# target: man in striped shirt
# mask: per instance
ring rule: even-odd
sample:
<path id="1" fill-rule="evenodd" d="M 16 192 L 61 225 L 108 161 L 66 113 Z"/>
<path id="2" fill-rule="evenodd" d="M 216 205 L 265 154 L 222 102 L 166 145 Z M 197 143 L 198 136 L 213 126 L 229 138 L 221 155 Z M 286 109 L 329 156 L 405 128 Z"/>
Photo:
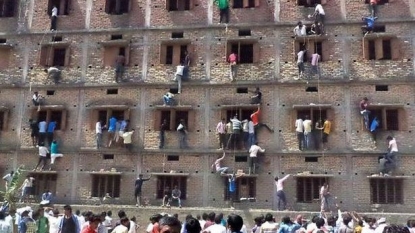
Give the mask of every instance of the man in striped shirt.
<path id="1" fill-rule="evenodd" d="M 227 143 L 227 149 L 229 149 L 230 143 L 231 142 L 233 141 L 233 146 L 235 149 L 239 147 L 240 137 L 241 128 L 242 124 L 240 120 L 236 117 L 238 116 L 236 115 L 230 120 L 232 123 L 232 127 L 233 133 L 231 134 L 229 139 Z"/>

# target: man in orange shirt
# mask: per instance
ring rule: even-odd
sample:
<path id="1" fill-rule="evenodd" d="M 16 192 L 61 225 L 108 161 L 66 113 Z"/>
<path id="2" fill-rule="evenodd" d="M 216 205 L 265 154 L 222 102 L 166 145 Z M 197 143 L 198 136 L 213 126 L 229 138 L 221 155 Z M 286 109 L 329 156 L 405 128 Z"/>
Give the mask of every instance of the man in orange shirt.
<path id="1" fill-rule="evenodd" d="M 257 142 L 257 135 L 259 128 L 264 127 L 266 127 L 269 132 L 274 133 L 274 130 L 270 128 L 267 124 L 259 122 L 260 111 L 260 107 L 259 105 L 257 111 L 252 114 L 250 116 L 254 126 L 255 134 L 255 142 Z"/>

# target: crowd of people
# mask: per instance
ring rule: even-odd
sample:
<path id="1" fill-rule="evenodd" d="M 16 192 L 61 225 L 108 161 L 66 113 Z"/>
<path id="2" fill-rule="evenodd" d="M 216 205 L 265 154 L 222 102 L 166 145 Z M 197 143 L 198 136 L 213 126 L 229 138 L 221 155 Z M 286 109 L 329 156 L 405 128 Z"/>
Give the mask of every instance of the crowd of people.
<path id="1" fill-rule="evenodd" d="M 111 210 L 97 214 L 90 211 L 86 211 L 82 213 L 78 210 L 73 213 L 70 205 L 63 206 L 63 215 L 58 208 L 48 207 L 41 207 L 34 211 L 29 207 L 20 208 L 16 211 L 0 212 L 0 232 L 11 233 L 14 224 L 18 227 L 18 233 L 132 233 L 140 232 L 153 233 L 411 233 L 415 232 L 415 220 L 410 218 L 405 225 L 388 224 L 385 217 L 376 218 L 369 216 L 361 216 L 355 212 L 343 212 L 337 207 L 337 211 L 328 216 L 324 211 L 307 219 L 302 215 L 297 215 L 294 219 L 287 215 L 278 220 L 270 213 L 253 217 L 254 226 L 248 225 L 241 216 L 233 213 L 225 217 L 223 213 L 210 212 L 196 215 L 195 217 L 189 214 L 181 221 L 178 214 L 159 213 L 150 216 L 148 223 L 138 223 L 135 216 L 129 218 L 124 210 L 118 211 L 118 219 L 113 218 Z"/>

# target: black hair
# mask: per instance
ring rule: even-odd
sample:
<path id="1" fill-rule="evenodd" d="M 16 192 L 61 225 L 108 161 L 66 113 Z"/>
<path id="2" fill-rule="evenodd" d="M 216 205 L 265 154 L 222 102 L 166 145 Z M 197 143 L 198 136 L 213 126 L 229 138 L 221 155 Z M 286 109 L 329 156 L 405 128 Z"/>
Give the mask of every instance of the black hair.
<path id="1" fill-rule="evenodd" d="M 208 218 L 208 214 L 204 212 L 202 215 L 202 219 L 206 221 Z"/>
<path id="2" fill-rule="evenodd" d="M 273 215 L 271 213 L 267 213 L 265 216 L 265 221 L 273 221 Z"/>
<path id="3" fill-rule="evenodd" d="M 112 211 L 110 209 L 107 213 L 107 216 L 112 216 Z"/>
<path id="4" fill-rule="evenodd" d="M 196 219 L 192 217 L 192 218 L 187 219 L 186 222 L 185 226 L 187 233 L 200 233 L 202 229 L 200 225 L 200 222 Z"/>
<path id="5" fill-rule="evenodd" d="M 118 210 L 118 216 L 120 219 L 127 216 L 126 215 L 126 214 L 124 210 L 120 210 L 119 212 Z"/>
<path id="6" fill-rule="evenodd" d="M 216 215 L 214 212 L 210 212 L 208 215 L 208 219 L 213 222 L 215 218 L 215 214 Z"/>
<path id="7" fill-rule="evenodd" d="M 325 220 L 322 218 L 318 218 L 315 223 L 318 229 L 324 226 L 325 224 Z"/>
<path id="8" fill-rule="evenodd" d="M 291 220 L 289 216 L 286 216 L 282 218 L 282 222 L 285 224 L 290 224 L 291 222 Z"/>
<path id="9" fill-rule="evenodd" d="M 172 228 L 178 228 L 180 232 L 181 226 L 181 225 L 180 221 L 176 218 L 175 217 L 171 217 L 167 216 L 168 217 L 164 217 L 159 220 L 159 225 L 161 229 L 163 227 L 161 226 L 166 226 L 166 225 L 171 227 Z"/>
<path id="10" fill-rule="evenodd" d="M 350 224 L 348 223 L 353 219 L 351 217 L 347 216 L 343 218 L 343 223 L 346 225 Z"/>
<path id="11" fill-rule="evenodd" d="M 66 210 L 72 211 L 72 209 L 70 205 L 66 205 L 63 207 L 65 211 Z"/>
<path id="12" fill-rule="evenodd" d="M 243 225 L 243 220 L 241 216 L 234 214 L 232 214 L 228 216 L 228 218 L 227 223 L 229 227 L 232 232 L 240 232 L 241 229 Z"/>
<path id="13" fill-rule="evenodd" d="M 214 220 L 215 224 L 220 224 L 222 220 L 223 219 L 219 216 L 221 215 L 216 215 Z"/>
<path id="14" fill-rule="evenodd" d="M 78 208 L 75 212 L 76 215 L 80 215 L 80 210 Z"/>

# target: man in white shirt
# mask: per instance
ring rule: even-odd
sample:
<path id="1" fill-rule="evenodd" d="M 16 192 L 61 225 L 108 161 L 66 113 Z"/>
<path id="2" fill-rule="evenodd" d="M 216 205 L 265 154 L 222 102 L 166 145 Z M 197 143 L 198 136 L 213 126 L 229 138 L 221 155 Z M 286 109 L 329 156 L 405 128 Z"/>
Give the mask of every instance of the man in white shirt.
<path id="1" fill-rule="evenodd" d="M 120 223 L 122 223 L 113 229 L 112 233 L 128 233 L 128 229 L 127 227 L 130 222 L 128 218 L 128 217 L 125 216 L 120 219 Z"/>
<path id="2" fill-rule="evenodd" d="M 41 170 L 43 170 L 47 163 L 47 155 L 49 152 L 49 151 L 44 145 L 44 143 L 40 143 L 39 148 L 39 158 L 38 163 L 33 171 L 36 171 L 38 167 L 42 162 L 43 164 L 40 169 Z"/>
<path id="3" fill-rule="evenodd" d="M 28 175 L 27 175 L 25 180 L 20 188 L 22 191 L 21 197 L 19 201 L 21 204 L 23 201 L 28 202 L 29 200 L 29 196 L 33 194 L 32 193 L 33 181 L 35 180 L 32 176 Z"/>
<path id="4" fill-rule="evenodd" d="M 221 118 L 223 119 L 217 124 L 216 131 L 217 135 L 218 133 L 219 139 L 219 149 L 225 149 L 226 143 L 226 125 L 225 118 Z"/>
<path id="5" fill-rule="evenodd" d="M 303 22 L 299 21 L 293 31 L 294 31 L 294 35 L 297 36 L 306 36 L 306 26 L 301 23 Z"/>
<path id="6" fill-rule="evenodd" d="M 12 226 L 8 223 L 10 222 L 5 221 L 5 214 L 4 212 L 0 212 L 0 233 L 12 233 Z"/>
<path id="7" fill-rule="evenodd" d="M 102 131 L 105 127 L 104 125 L 103 127 L 100 119 L 96 124 L 96 141 L 97 149 L 99 149 L 102 145 L 102 138 L 103 136 Z"/>
<path id="8" fill-rule="evenodd" d="M 313 74 L 319 74 L 319 70 L 318 68 L 320 57 L 320 56 L 317 52 L 317 50 L 313 55 L 312 53 L 311 60 L 311 65 Z"/>
<path id="9" fill-rule="evenodd" d="M 277 233 L 279 226 L 279 224 L 275 222 L 272 214 L 271 213 L 267 213 L 265 216 L 265 222 L 261 225 L 259 233 Z"/>
<path id="10" fill-rule="evenodd" d="M 386 219 L 382 217 L 383 218 L 380 218 L 377 222 L 378 226 L 375 230 L 374 232 L 377 233 L 383 233 L 384 229 L 387 225 L 386 223 Z"/>
<path id="11" fill-rule="evenodd" d="M 304 48 L 300 50 L 297 55 L 297 64 L 299 72 L 298 79 L 300 79 L 304 74 L 305 69 L 304 66 L 304 56 L 306 52 L 306 49 Z"/>
<path id="12" fill-rule="evenodd" d="M 300 117 L 299 116 L 295 123 L 297 138 L 298 140 L 299 150 L 302 151 L 304 147 L 304 132 L 303 119 Z"/>
<path id="13" fill-rule="evenodd" d="M 277 190 L 277 210 L 280 211 L 284 211 L 286 208 L 286 196 L 284 191 L 283 188 L 284 181 L 288 179 L 290 175 L 289 173 L 288 175 L 287 175 L 281 179 L 280 179 L 277 177 L 275 177 L 275 182 Z"/>
<path id="14" fill-rule="evenodd" d="M 49 208 L 47 208 L 44 213 L 44 216 L 48 219 L 49 225 L 49 233 L 58 233 L 59 231 L 59 225 L 60 221 L 59 214 L 59 210 L 57 209 L 52 210 Z"/>
<path id="15" fill-rule="evenodd" d="M 58 10 L 56 6 L 53 6 L 51 13 L 51 31 L 55 31 L 56 30 L 57 20 Z"/>
<path id="16" fill-rule="evenodd" d="M 208 227 L 204 230 L 203 229 L 203 233 L 226 233 L 226 227 L 221 224 L 221 219 L 220 215 L 216 215 L 214 221 L 215 224 L 212 225 Z"/>
<path id="17" fill-rule="evenodd" d="M 256 172 L 256 168 L 258 167 L 257 162 L 258 161 L 257 157 L 257 153 L 259 152 L 263 153 L 266 151 L 257 145 L 259 144 L 257 143 L 253 144 L 249 150 L 250 155 L 249 156 L 249 174 L 255 174 Z"/>
<path id="18" fill-rule="evenodd" d="M 55 83 L 56 84 L 60 83 L 59 82 L 61 71 L 57 68 L 52 66 L 47 69 L 46 68 L 47 75 L 48 73 L 48 78 L 53 79 Z"/>
<path id="19" fill-rule="evenodd" d="M 176 71 L 174 81 L 177 81 L 178 83 L 178 94 L 182 93 L 181 92 L 182 78 L 183 76 L 184 66 L 185 65 L 181 64 L 176 67 Z"/>
<path id="20" fill-rule="evenodd" d="M 5 175 L 2 179 L 5 181 L 5 186 L 7 190 L 8 187 L 11 183 L 13 177 L 14 171 L 9 172 L 11 173 Z"/>
<path id="21" fill-rule="evenodd" d="M 251 118 L 248 122 L 248 141 L 249 147 L 250 147 L 255 144 L 256 140 L 255 133 L 255 127 L 253 122 Z"/>
<path id="22" fill-rule="evenodd" d="M 310 149 L 310 145 L 312 126 L 312 121 L 310 120 L 308 114 L 306 117 L 305 115 L 305 120 L 303 121 L 304 133 L 305 149 Z"/>
<path id="23" fill-rule="evenodd" d="M 384 158 L 380 160 L 381 168 L 380 176 L 381 175 L 389 176 L 392 171 L 392 170 L 396 169 L 397 161 L 396 162 L 397 158 L 396 152 L 397 154 L 398 150 L 396 139 L 391 136 L 389 136 L 387 137 L 388 143 L 388 152 L 384 157 Z"/>
<path id="24" fill-rule="evenodd" d="M 135 130 L 133 129 L 130 131 L 128 131 L 124 132 L 122 136 L 124 140 L 124 145 L 126 149 L 130 152 L 132 151 L 132 134 L 133 134 Z"/>
<path id="25" fill-rule="evenodd" d="M 216 172 L 221 174 L 222 175 L 226 173 L 229 168 L 227 167 L 221 167 L 221 162 L 225 157 L 226 154 L 224 150 L 223 152 L 223 156 L 218 158 L 211 166 L 213 168 L 215 168 Z"/>

